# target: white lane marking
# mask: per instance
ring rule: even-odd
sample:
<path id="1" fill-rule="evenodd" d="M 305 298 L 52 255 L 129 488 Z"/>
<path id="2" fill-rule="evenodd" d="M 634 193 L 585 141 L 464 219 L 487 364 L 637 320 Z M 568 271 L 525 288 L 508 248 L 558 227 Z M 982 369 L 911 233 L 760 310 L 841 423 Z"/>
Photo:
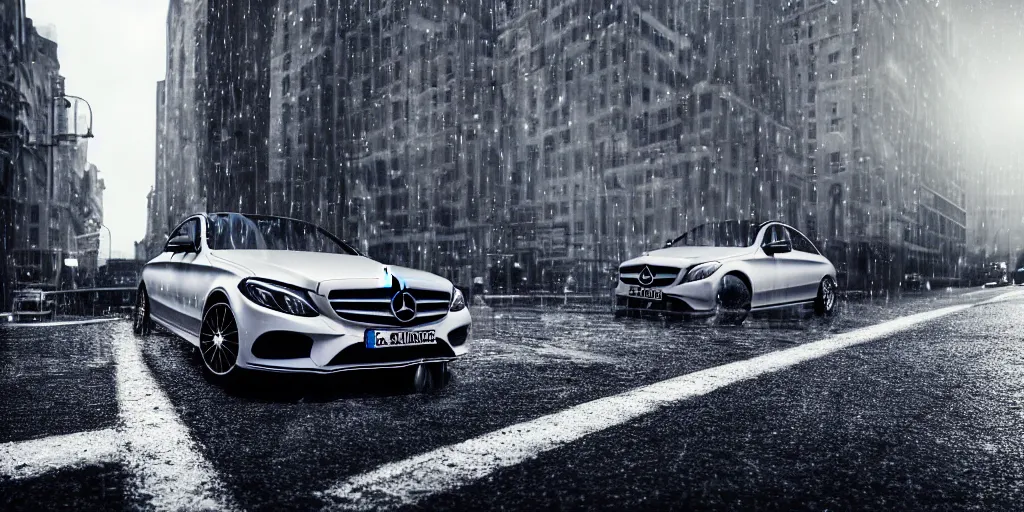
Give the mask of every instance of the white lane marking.
<path id="1" fill-rule="evenodd" d="M 985 305 L 1008 300 L 1024 295 L 1024 291 L 1014 291 L 1001 294 L 976 304 L 977 305 Z"/>
<path id="2" fill-rule="evenodd" d="M 156 383 L 144 362 L 136 337 L 129 333 L 122 332 L 115 342 L 115 349 L 118 401 L 120 405 L 120 423 L 119 432 L 123 437 L 122 459 L 133 475 L 134 491 L 151 506 L 159 510 L 220 510 L 229 508 L 226 491 L 209 462 L 202 455 L 187 428 L 179 419 L 169 399 Z"/>
<path id="3" fill-rule="evenodd" d="M 5 476 L 16 480 L 20 479 L 36 477 L 57 469 L 83 466 L 116 461 L 118 456 L 119 440 L 113 428 L 103 430 L 89 431 L 25 441 L 11 442 L 0 444 L 0 476 Z"/>
<path id="4" fill-rule="evenodd" d="M 912 315 L 779 351 L 699 371 L 572 407 L 563 411 L 511 426 L 456 444 L 442 447 L 401 461 L 390 463 L 340 482 L 318 496 L 328 502 L 331 509 L 372 510 L 413 504 L 430 495 L 450 491 L 504 468 L 516 465 L 543 453 L 682 401 L 706 394 L 729 385 L 825 356 L 846 348 L 878 339 L 929 321 L 968 309 L 973 305 L 960 305 Z"/>
<path id="5" fill-rule="evenodd" d="M 122 318 L 103 318 L 99 319 L 79 320 L 46 322 L 12 322 L 0 324 L 13 328 L 33 328 L 78 325 L 84 325 L 113 322 L 123 320 Z"/>

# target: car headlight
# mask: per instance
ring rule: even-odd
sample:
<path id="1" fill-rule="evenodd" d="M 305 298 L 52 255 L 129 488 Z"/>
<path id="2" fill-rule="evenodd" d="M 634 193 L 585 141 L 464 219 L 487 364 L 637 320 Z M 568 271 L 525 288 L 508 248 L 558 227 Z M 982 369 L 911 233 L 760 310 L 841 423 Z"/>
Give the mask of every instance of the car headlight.
<path id="1" fill-rule="evenodd" d="M 453 293 L 449 308 L 451 312 L 455 312 L 460 311 L 466 308 L 466 304 L 465 299 L 461 291 L 457 288 L 453 288 Z"/>
<path id="2" fill-rule="evenodd" d="M 261 306 L 280 312 L 293 315 L 308 317 L 318 316 L 319 314 L 306 291 L 277 283 L 251 279 L 246 279 L 239 284 L 240 291 L 251 301 Z"/>
<path id="3" fill-rule="evenodd" d="M 702 280 L 712 275 L 721 267 L 721 263 L 715 261 L 711 261 L 694 266 L 688 271 L 683 281 L 684 283 Z"/>

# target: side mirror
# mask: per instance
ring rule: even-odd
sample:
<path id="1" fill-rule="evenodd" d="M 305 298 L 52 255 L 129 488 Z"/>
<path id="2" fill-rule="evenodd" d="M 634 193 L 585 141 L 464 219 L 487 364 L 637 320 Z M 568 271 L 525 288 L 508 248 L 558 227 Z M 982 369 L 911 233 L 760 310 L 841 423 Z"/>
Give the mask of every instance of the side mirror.
<path id="1" fill-rule="evenodd" d="M 791 241 L 787 240 L 779 240 L 767 243 L 762 246 L 763 249 L 766 254 L 771 255 L 790 252 L 793 250 Z"/>
<path id="2" fill-rule="evenodd" d="M 183 252 L 197 252 L 195 246 L 191 237 L 187 235 L 183 234 L 172 238 L 167 242 L 165 251 L 169 251 L 174 253 Z"/>
<path id="3" fill-rule="evenodd" d="M 669 240 L 666 240 L 664 247 L 667 248 L 672 246 L 673 244 L 673 240 L 671 239 L 667 239 Z"/>

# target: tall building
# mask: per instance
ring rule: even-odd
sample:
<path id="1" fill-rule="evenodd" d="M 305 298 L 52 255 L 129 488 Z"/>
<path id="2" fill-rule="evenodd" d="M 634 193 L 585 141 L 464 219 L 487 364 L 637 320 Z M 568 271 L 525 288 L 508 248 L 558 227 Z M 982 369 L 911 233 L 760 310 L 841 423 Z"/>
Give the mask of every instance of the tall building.
<path id="1" fill-rule="evenodd" d="M 24 17 L 23 2 L 6 0 L 0 3 L 0 22 L 4 35 L 0 57 L 0 199 L 0 246 L 0 288 L 0 306 L 7 307 L 12 290 L 26 286 L 56 289 L 76 286 L 79 276 L 74 266 L 65 265 L 65 260 L 83 258 L 87 265 L 92 261 L 79 242 L 90 228 L 89 219 L 102 218 L 102 184 L 90 178 L 87 160 L 87 144 L 77 138 L 73 106 L 65 96 L 55 42 L 41 35 L 30 19 Z M 95 204 L 96 194 L 100 194 L 100 204 Z"/>
<path id="2" fill-rule="evenodd" d="M 56 179 L 62 172 L 54 167 L 57 158 L 53 133 L 59 133 L 56 123 L 54 98 L 63 94 L 63 80 L 59 73 L 56 43 L 40 36 L 32 25 L 31 20 L 26 20 L 26 37 L 23 58 L 28 71 L 26 80 L 21 83 L 21 94 L 26 102 L 22 112 L 23 123 L 28 127 L 29 133 L 20 153 L 21 179 L 15 182 L 13 263 L 16 281 L 55 287 L 63 260 L 62 249 L 67 249 L 66 240 L 62 240 L 61 205 L 66 202 L 60 182 Z"/>
<path id="3" fill-rule="evenodd" d="M 335 92 L 339 86 L 334 55 L 339 18 L 347 13 L 340 7 L 328 10 L 323 1 L 303 0 L 280 0 L 275 7 L 270 62 L 270 90 L 269 161 L 270 211 L 276 214 L 310 220 L 334 232 L 341 233 L 340 215 L 344 193 L 343 175 L 337 163 L 336 112 Z"/>
<path id="4" fill-rule="evenodd" d="M 949 106 L 956 104 L 956 90 L 944 87 L 955 54 L 948 18 L 934 2 L 794 0 L 786 3 L 782 29 L 787 68 L 784 76 L 787 121 L 796 126 L 807 157 L 802 169 L 808 181 L 805 225 L 839 269 L 841 284 L 854 288 L 874 288 L 901 281 L 905 273 L 919 273 L 942 278 L 956 277 L 966 241 L 966 217 L 962 177 L 962 149 L 957 146 Z"/>
<path id="5" fill-rule="evenodd" d="M 28 69 L 23 58 L 27 35 L 25 24 L 25 9 L 23 0 L 0 0 L 0 33 L 5 35 L 0 41 L 0 309 L 7 310 L 15 279 L 13 256 L 15 237 L 15 221 L 18 211 L 16 200 L 27 186 L 20 171 L 20 156 L 22 148 L 28 137 L 29 126 L 25 124 L 22 112 L 23 103 L 22 84 L 28 80 Z"/>
<path id="6" fill-rule="evenodd" d="M 153 230 L 147 237 L 150 252 L 161 245 L 160 240 L 185 216 L 198 211 L 228 210 L 260 213 L 269 211 L 268 164 L 268 145 L 270 118 L 270 49 L 273 30 L 273 3 L 269 0 L 170 0 L 167 19 L 167 57 L 165 79 L 158 87 L 158 155 L 152 215 L 156 215 Z"/>
<path id="7" fill-rule="evenodd" d="M 606 286 L 618 262 L 661 244 L 695 225 L 714 219 L 778 218 L 791 213 L 794 195 L 791 130 L 781 123 L 781 91 L 774 83 L 776 13 L 763 2 L 732 0 L 706 2 L 620 1 L 602 3 L 519 1 L 508 1 L 499 13 L 502 127 L 500 135 L 506 216 L 498 226 L 502 255 L 512 255 L 526 267 L 533 282 L 555 290 L 568 276 L 597 288 Z"/>
<path id="8" fill-rule="evenodd" d="M 317 0 L 172 0 L 168 16 L 168 63 L 163 95 L 154 211 L 171 212 L 163 230 L 190 210 L 237 210 L 293 216 L 325 226 L 380 260 L 433 270 L 464 286 L 514 263 L 530 285 L 559 291 L 570 275 L 582 288 L 606 289 L 618 263 L 708 220 L 778 218 L 810 233 L 841 268 L 844 286 L 871 287 L 869 276 L 901 277 L 905 271 L 951 276 L 963 250 L 965 218 L 960 153 L 945 105 L 959 94 L 939 81 L 955 54 L 946 18 L 933 4 L 894 1 L 632 0 L 603 1 L 507 0 L 484 4 L 467 0 L 407 0 L 348 3 Z M 906 83 L 922 84 L 913 95 Z"/>
<path id="9" fill-rule="evenodd" d="M 482 272 L 491 229 L 494 173 L 499 163 L 498 147 L 493 137 L 496 120 L 495 101 L 493 27 L 489 6 L 469 1 L 416 0 L 349 8 L 337 41 L 340 126 L 335 130 L 343 138 L 339 146 L 346 198 L 343 235 L 357 240 L 370 255 L 396 264 L 432 269 L 460 284 L 468 284 L 475 273 Z"/>
<path id="10" fill-rule="evenodd" d="M 199 146 L 205 149 L 199 171 L 206 210 L 230 210 L 264 214 L 269 210 L 268 169 L 268 145 L 270 114 L 270 56 L 275 0 L 206 0 L 197 3 L 206 5 L 204 35 L 188 42 L 195 46 L 199 85 L 197 97 L 201 99 L 206 132 L 199 134 L 203 141 Z"/>
<path id="11" fill-rule="evenodd" d="M 187 215 L 204 209 L 205 197 L 202 193 L 201 180 L 210 163 L 205 155 L 208 148 L 206 114 L 203 92 L 205 88 L 205 65 L 207 0 L 170 0 L 167 19 L 167 56 L 164 86 L 157 89 L 158 113 L 162 114 L 158 123 L 157 149 L 164 158 L 158 163 L 155 187 L 156 207 L 152 211 L 155 215 L 158 232 L 152 235 L 158 238 L 167 234 Z"/>

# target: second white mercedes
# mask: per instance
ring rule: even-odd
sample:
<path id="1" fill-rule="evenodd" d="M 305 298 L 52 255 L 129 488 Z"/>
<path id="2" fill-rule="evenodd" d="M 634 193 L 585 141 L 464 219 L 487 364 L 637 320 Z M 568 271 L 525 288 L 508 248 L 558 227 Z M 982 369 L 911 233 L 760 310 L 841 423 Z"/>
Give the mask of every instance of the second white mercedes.
<path id="1" fill-rule="evenodd" d="M 231 213 L 212 213 L 189 216 L 172 232 L 163 252 L 145 265 L 138 288 L 133 327 L 139 336 L 149 333 L 154 323 L 198 346 L 206 373 L 215 379 L 225 380 L 243 370 L 282 372 L 326 373 L 359 369 L 410 367 L 417 389 L 442 385 L 447 379 L 447 364 L 469 350 L 471 319 L 462 293 L 448 280 L 428 272 L 383 264 L 368 258 L 328 232 L 310 223 L 280 217 Z"/>
<path id="2" fill-rule="evenodd" d="M 836 307 L 837 297 L 836 268 L 817 249 L 809 239 L 797 230 L 780 222 L 723 221 L 701 225 L 666 243 L 666 247 L 645 253 L 620 265 L 616 293 L 616 314 L 621 316 L 637 312 L 652 312 L 710 316 L 716 323 L 740 325 L 752 311 L 808 305 L 820 315 L 831 315 Z"/>

